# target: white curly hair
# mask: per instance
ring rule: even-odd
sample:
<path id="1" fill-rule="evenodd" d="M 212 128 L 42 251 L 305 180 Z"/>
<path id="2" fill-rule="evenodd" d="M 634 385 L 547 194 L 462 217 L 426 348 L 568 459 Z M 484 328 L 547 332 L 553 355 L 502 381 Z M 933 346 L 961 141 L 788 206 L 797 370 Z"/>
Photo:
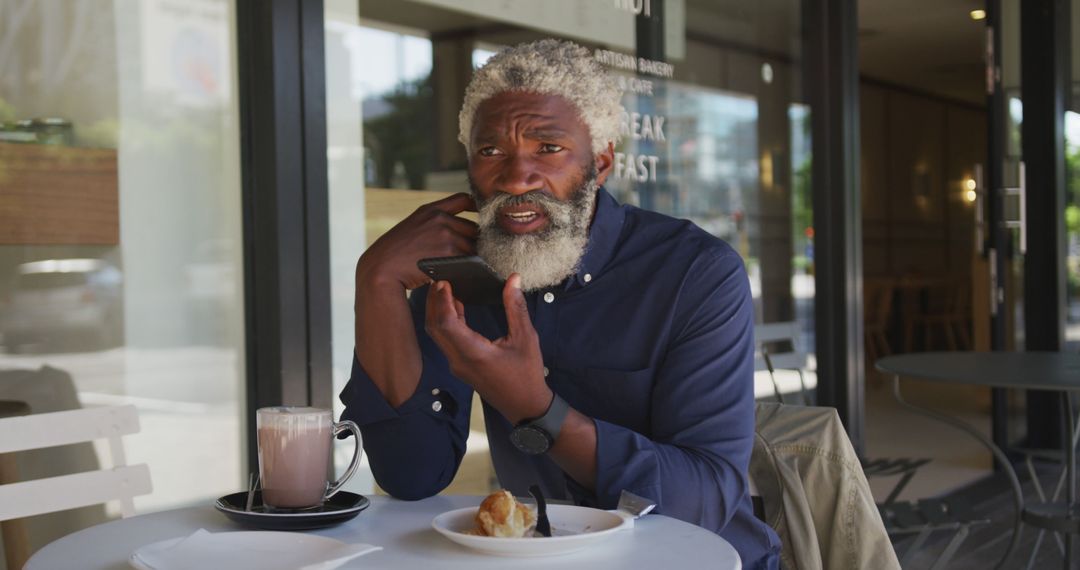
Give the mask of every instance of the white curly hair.
<path id="1" fill-rule="evenodd" d="M 621 91 L 599 62 L 592 57 L 588 49 L 572 42 L 553 39 L 545 39 L 519 45 L 502 50 L 476 71 L 465 93 L 463 106 L 459 115 L 459 141 L 472 153 L 470 138 L 476 112 L 481 103 L 494 96 L 509 91 L 518 91 L 561 96 L 575 106 L 589 130 L 595 155 L 607 149 L 609 143 L 617 143 L 621 133 L 620 126 L 623 110 L 620 100 Z"/>

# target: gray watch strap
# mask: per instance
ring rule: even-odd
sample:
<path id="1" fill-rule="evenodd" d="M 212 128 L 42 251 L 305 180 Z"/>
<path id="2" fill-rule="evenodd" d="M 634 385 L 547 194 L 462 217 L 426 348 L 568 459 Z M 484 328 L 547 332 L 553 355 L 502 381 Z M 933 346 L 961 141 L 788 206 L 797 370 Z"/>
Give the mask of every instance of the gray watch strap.
<path id="1" fill-rule="evenodd" d="M 548 409 L 543 416 L 531 420 L 527 420 L 521 423 L 532 425 L 541 428 L 549 434 L 552 442 L 556 441 L 569 410 L 569 404 L 556 393 L 553 393 L 553 398 Z"/>

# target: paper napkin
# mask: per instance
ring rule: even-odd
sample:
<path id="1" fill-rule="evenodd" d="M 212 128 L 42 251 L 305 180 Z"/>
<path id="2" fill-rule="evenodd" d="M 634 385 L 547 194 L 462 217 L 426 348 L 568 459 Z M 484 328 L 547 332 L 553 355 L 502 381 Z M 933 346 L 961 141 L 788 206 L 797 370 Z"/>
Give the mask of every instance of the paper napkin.
<path id="1" fill-rule="evenodd" d="M 187 537 L 162 541 L 141 547 L 132 554 L 130 561 L 135 568 L 155 570 L 174 570 L 196 568 L 223 568 L 261 570 L 333 570 L 355 558 L 382 548 L 368 544 L 348 544 L 335 539 L 308 534 L 268 531 L 250 531 L 213 533 L 200 529 Z"/>

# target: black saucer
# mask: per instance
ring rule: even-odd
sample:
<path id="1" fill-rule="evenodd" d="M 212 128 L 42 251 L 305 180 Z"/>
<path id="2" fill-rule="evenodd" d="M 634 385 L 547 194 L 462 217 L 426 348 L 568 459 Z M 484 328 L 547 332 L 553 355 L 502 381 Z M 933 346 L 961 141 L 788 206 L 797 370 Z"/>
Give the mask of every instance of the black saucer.
<path id="1" fill-rule="evenodd" d="M 246 511 L 247 491 L 227 495 L 217 499 L 214 506 L 228 518 L 238 523 L 268 530 L 306 530 L 330 527 L 350 520 L 369 506 L 370 501 L 364 496 L 341 490 L 320 506 L 307 509 L 286 510 L 272 509 L 263 504 L 260 490 L 254 493 L 251 511 Z"/>

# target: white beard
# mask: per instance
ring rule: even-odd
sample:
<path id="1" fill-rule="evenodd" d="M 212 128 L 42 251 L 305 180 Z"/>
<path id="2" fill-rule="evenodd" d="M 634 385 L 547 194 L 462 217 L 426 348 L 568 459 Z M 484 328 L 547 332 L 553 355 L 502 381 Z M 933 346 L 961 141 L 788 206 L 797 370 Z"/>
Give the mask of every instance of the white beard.
<path id="1" fill-rule="evenodd" d="M 546 288 L 560 283 L 576 272 L 588 241 L 588 232 L 592 219 L 598 187 L 595 169 L 590 173 L 568 201 L 561 201 L 541 192 L 532 192 L 517 196 L 499 193 L 479 204 L 479 234 L 477 242 L 478 254 L 505 280 L 512 272 L 521 275 L 522 289 L 527 292 Z M 498 212 L 507 204 L 531 203 L 540 205 L 547 214 L 548 225 L 540 231 L 522 235 L 506 233 L 497 223 Z"/>

